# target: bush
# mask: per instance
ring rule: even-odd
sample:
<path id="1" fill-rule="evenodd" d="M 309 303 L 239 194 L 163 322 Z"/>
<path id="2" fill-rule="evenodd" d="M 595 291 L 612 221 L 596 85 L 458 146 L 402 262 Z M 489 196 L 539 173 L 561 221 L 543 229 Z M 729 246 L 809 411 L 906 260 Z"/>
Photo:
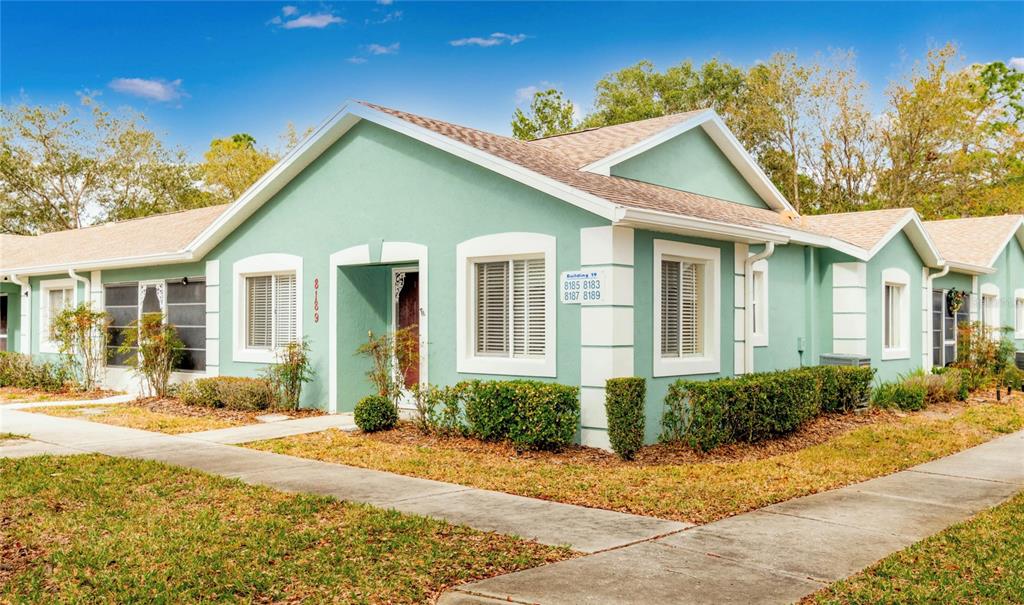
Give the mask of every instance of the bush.
<path id="1" fill-rule="evenodd" d="M 882 408 L 893 408 L 905 411 L 915 411 L 924 409 L 928 388 L 922 381 L 908 380 L 898 380 L 900 381 L 883 383 L 876 387 L 872 396 L 872 405 Z"/>
<path id="2" fill-rule="evenodd" d="M 180 386 L 177 392 L 178 400 L 187 405 L 245 411 L 258 411 L 274 408 L 278 400 L 274 385 L 265 378 L 219 376 L 198 379 Z"/>
<path id="3" fill-rule="evenodd" d="M 579 424 L 579 388 L 552 383 L 524 380 L 506 381 L 472 381 L 457 385 L 464 397 L 465 411 L 469 434 L 480 439 L 494 441 L 508 439 L 519 450 L 531 449 L 558 450 L 573 441 Z"/>
<path id="4" fill-rule="evenodd" d="M 903 380 L 913 388 L 923 388 L 925 393 L 924 406 L 953 401 L 957 397 L 959 390 L 959 372 L 947 372 L 940 375 L 932 374 L 925 374 L 923 370 L 918 370 Z"/>
<path id="5" fill-rule="evenodd" d="M 815 366 L 808 369 L 815 375 L 818 381 L 818 387 L 822 412 L 848 412 L 867 404 L 870 398 L 872 382 L 875 374 L 875 369 L 870 367 L 836 366 Z"/>
<path id="6" fill-rule="evenodd" d="M 91 391 L 100 383 L 104 357 L 109 339 L 107 328 L 111 318 L 105 311 L 94 311 L 89 303 L 82 303 L 75 307 L 65 309 L 53 318 L 51 328 L 54 340 L 58 342 L 64 366 L 70 374 L 78 379 L 82 390 Z"/>
<path id="7" fill-rule="evenodd" d="M 303 384 L 311 381 L 315 374 L 309 360 L 310 345 L 304 337 L 301 341 L 291 342 L 287 344 L 278 351 L 275 363 L 268 366 L 264 369 L 264 376 L 274 387 L 277 393 L 278 407 L 293 410 L 298 408 Z"/>
<path id="8" fill-rule="evenodd" d="M 606 383 L 606 396 L 605 405 L 607 417 L 609 438 L 612 449 L 624 460 L 631 460 L 643 444 L 644 435 L 646 386 L 645 379 L 640 377 L 610 378 Z"/>
<path id="9" fill-rule="evenodd" d="M 354 420 L 356 425 L 365 432 L 373 432 L 392 429 L 398 422 L 398 410 L 392 401 L 386 397 L 379 395 L 370 395 L 360 400 L 356 405 L 354 411 Z"/>
<path id="10" fill-rule="evenodd" d="M 142 376 L 150 392 L 157 396 L 167 396 L 171 376 L 175 363 L 183 356 L 184 344 L 180 338 L 174 325 L 165 322 L 162 312 L 145 313 L 141 319 L 131 322 L 130 327 L 122 332 L 125 337 L 117 352 L 126 356 L 126 363 L 134 367 L 136 373 Z"/>
<path id="11" fill-rule="evenodd" d="M 430 385 L 421 386 L 417 385 L 414 389 L 417 412 L 416 422 L 421 431 L 446 436 L 465 436 L 466 428 L 462 412 L 462 402 L 464 390 L 460 385 L 441 387 Z"/>
<path id="12" fill-rule="evenodd" d="M 817 371 L 807 368 L 781 371 L 749 374 L 734 378 L 725 378 L 708 381 L 678 381 L 670 386 L 666 401 L 666 411 L 663 417 L 662 441 L 681 441 L 693 447 L 706 451 L 722 445 L 738 441 L 755 442 L 789 433 L 821 411 Z"/>
<path id="13" fill-rule="evenodd" d="M 13 387 L 25 389 L 36 389 L 55 392 L 64 390 L 72 379 L 69 373 L 62 365 L 49 362 L 35 362 L 30 355 L 13 352 L 0 352 L 0 387 Z"/>
<path id="14" fill-rule="evenodd" d="M 1024 371 L 1011 364 L 1004 370 L 1003 377 L 1003 382 L 1008 388 L 1017 390 L 1019 391 L 1024 390 Z"/>

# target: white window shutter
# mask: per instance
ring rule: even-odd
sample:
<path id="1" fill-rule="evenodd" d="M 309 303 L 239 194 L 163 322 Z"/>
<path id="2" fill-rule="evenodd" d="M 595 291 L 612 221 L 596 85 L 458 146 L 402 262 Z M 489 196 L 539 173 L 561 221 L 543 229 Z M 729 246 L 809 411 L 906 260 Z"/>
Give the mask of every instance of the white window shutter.
<path id="1" fill-rule="evenodd" d="M 499 262 L 475 263 L 476 275 L 476 353 L 486 355 L 508 355 L 509 351 L 508 329 L 509 325 L 509 263 L 503 261 Z"/>
<path id="2" fill-rule="evenodd" d="M 273 299 L 272 301 L 273 276 L 254 276 L 246 278 L 246 298 L 247 302 L 246 331 L 246 346 L 250 348 L 272 348 Z"/>
<path id="3" fill-rule="evenodd" d="M 275 295 L 274 308 L 275 317 L 274 328 L 274 347 L 281 347 L 298 340 L 296 321 L 296 274 L 274 275 L 275 286 L 274 297 Z"/>
<path id="4" fill-rule="evenodd" d="M 663 357 L 680 357 L 680 334 L 681 330 L 680 305 L 680 263 L 675 261 L 663 260 L 661 264 L 661 353 Z"/>
<path id="5" fill-rule="evenodd" d="M 681 325 L 680 346 L 681 355 L 698 355 L 703 353 L 703 317 L 704 313 L 703 288 L 703 281 L 704 265 L 695 263 L 681 263 L 680 280 L 680 321 Z"/>
<path id="6" fill-rule="evenodd" d="M 519 259 L 512 261 L 513 269 L 512 299 L 513 303 L 513 315 L 511 331 L 513 335 L 513 356 L 544 356 L 546 349 L 546 306 L 545 261 L 542 257 L 532 259 Z"/>

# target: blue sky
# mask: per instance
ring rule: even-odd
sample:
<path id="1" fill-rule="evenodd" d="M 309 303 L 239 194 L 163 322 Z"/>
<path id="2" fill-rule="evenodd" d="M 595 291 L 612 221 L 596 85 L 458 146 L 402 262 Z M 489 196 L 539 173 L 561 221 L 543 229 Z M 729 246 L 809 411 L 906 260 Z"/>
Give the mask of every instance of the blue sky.
<path id="1" fill-rule="evenodd" d="M 872 86 L 873 101 L 878 103 L 887 83 L 902 74 L 931 47 L 957 41 L 968 60 L 984 62 L 1024 57 L 1024 3 L 495 3 L 463 3 L 135 2 L 30 3 L 0 2 L 0 96 L 5 104 L 23 99 L 35 104 L 76 103 L 76 91 L 98 91 L 107 106 L 130 106 L 147 114 L 156 128 L 198 157 L 211 138 L 249 131 L 263 144 L 274 145 L 289 120 L 300 126 L 317 124 L 349 98 L 363 99 L 506 134 L 513 109 L 531 88 L 550 84 L 565 90 L 585 111 L 590 105 L 594 83 L 606 73 L 646 58 L 662 68 L 690 57 L 696 64 L 713 57 L 747 66 L 781 49 L 809 57 L 836 48 L 855 50 L 861 74 Z"/>

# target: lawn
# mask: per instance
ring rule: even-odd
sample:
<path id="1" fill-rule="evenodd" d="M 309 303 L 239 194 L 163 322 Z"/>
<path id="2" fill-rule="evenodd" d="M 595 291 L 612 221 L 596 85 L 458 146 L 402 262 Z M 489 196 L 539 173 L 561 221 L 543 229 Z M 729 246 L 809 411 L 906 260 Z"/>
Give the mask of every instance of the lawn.
<path id="1" fill-rule="evenodd" d="M 94 391 L 66 391 L 52 392 L 33 389 L 24 389 L 13 387 L 0 387 L 0 404 L 15 403 L 30 403 L 41 402 L 98 399 L 116 394 L 115 392 L 98 390 Z"/>
<path id="2" fill-rule="evenodd" d="M 562 455 L 518 455 L 508 447 L 460 447 L 457 440 L 436 439 L 427 444 L 391 438 L 384 434 L 351 434 L 335 430 L 249 444 L 258 449 L 451 482 L 544 499 L 697 523 L 703 523 L 774 503 L 888 474 L 973 446 L 997 436 L 1024 428 L 1024 399 L 1017 395 L 1012 401 L 963 404 L 903 416 L 881 414 L 877 421 L 828 436 L 823 442 L 788 450 L 769 444 L 732 457 L 713 452 L 705 457 L 691 451 L 665 463 L 657 459 L 627 463 L 578 447 Z"/>
<path id="3" fill-rule="evenodd" d="M 179 434 L 226 428 L 253 423 L 237 420 L 230 420 L 209 416 L 188 416 L 168 413 L 126 403 L 127 404 L 98 404 L 75 406 L 27 408 L 26 411 L 60 417 L 92 421 L 119 426 L 172 434 Z"/>
<path id="4" fill-rule="evenodd" d="M 0 602 L 288 602 L 417 603 L 430 600 L 448 586 L 532 567 L 572 556 L 571 551 L 447 524 L 443 522 L 310 495 L 291 494 L 152 462 L 85 455 L 68 457 L 38 457 L 0 461 L 0 527 Z"/>
<path id="5" fill-rule="evenodd" d="M 864 571 L 846 580 L 835 583 L 805 601 L 823 604 L 927 603 L 1024 603 L 1024 516 L 1024 492 L 1008 502 L 980 514 L 972 519 L 953 526 L 885 559 Z"/>

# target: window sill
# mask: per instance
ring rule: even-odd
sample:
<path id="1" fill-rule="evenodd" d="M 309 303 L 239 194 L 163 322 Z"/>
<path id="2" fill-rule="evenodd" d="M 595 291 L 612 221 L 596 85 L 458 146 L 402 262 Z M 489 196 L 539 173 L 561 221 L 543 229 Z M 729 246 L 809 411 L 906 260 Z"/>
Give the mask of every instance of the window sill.
<path id="1" fill-rule="evenodd" d="M 720 373 L 720 363 L 717 358 L 703 357 L 698 358 L 668 359 L 656 356 L 654 361 L 653 376 L 658 377 L 678 376 Z"/>
<path id="2" fill-rule="evenodd" d="M 882 360 L 889 360 L 910 359 L 910 353 L 908 349 L 883 349 L 881 357 Z"/>
<path id="3" fill-rule="evenodd" d="M 232 360 L 236 362 L 263 363 L 274 363 L 276 357 L 275 352 L 271 350 L 237 348 L 233 350 Z"/>
<path id="4" fill-rule="evenodd" d="M 556 377 L 554 355 L 551 354 L 542 359 L 533 359 L 494 357 L 468 357 L 459 359 L 457 365 L 457 372 L 471 374 L 487 374 L 536 377 Z"/>

